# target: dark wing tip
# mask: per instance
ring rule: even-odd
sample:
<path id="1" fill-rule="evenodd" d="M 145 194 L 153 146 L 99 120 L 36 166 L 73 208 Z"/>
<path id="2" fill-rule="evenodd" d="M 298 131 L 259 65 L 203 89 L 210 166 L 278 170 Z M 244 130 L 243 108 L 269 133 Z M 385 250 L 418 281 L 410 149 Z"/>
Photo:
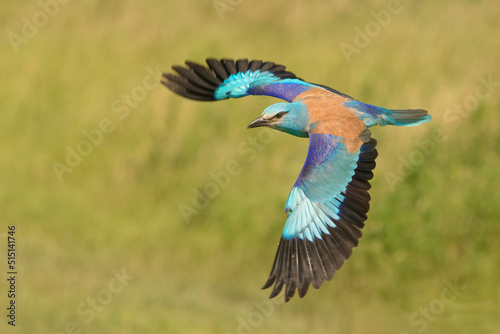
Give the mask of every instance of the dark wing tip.
<path id="1" fill-rule="evenodd" d="M 181 76 L 177 76 L 173 74 L 168 73 L 164 73 L 163 76 L 164 80 L 161 81 L 162 84 L 175 93 L 184 97 L 195 100 L 206 101 L 210 101 L 214 100 L 213 93 L 212 95 L 210 91 L 191 82 L 185 77 Z"/>
<path id="2" fill-rule="evenodd" d="M 215 101 L 215 92 L 220 85 L 233 74 L 244 73 L 250 70 L 253 72 L 259 70 L 262 72 L 267 71 L 282 79 L 295 78 L 299 79 L 291 72 L 286 71 L 286 67 L 282 65 L 278 65 L 272 62 L 263 62 L 259 60 L 237 59 L 239 60 L 227 59 L 206 58 L 207 67 L 192 61 L 185 61 L 187 67 L 176 65 L 171 67 L 177 74 L 164 73 L 162 84 L 175 93 L 184 97 L 195 100 L 206 101 Z"/>
<path id="3" fill-rule="evenodd" d="M 375 167 L 375 158 L 377 157 L 376 140 L 371 138 L 362 148 L 357 163 L 354 176 L 343 194 L 345 198 L 339 208 L 339 219 L 329 218 L 334 222 L 336 227 L 327 226 L 329 234 L 323 233 L 321 238 L 316 238 L 312 241 L 297 238 L 287 239 L 281 238 L 270 275 L 263 289 L 269 288 L 275 283 L 270 299 L 276 296 L 285 288 L 285 302 L 294 296 L 296 289 L 301 298 L 305 296 L 311 284 L 315 289 L 319 289 L 323 282 L 331 280 L 336 272 L 352 254 L 353 248 L 357 246 L 362 235 L 362 231 L 369 207 L 370 196 L 368 192 L 370 188 L 369 180 L 373 177 L 372 171 Z"/>

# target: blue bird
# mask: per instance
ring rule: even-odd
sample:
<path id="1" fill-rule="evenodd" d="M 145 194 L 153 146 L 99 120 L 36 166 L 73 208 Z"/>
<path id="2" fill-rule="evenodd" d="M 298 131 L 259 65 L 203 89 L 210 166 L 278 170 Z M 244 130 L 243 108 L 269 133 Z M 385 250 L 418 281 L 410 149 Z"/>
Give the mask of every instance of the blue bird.
<path id="1" fill-rule="evenodd" d="M 281 65 L 271 62 L 207 58 L 207 67 L 190 61 L 184 62 L 188 67 L 176 66 L 171 67 L 178 74 L 164 73 L 162 83 L 173 92 L 186 98 L 203 101 L 215 101 L 252 95 L 267 95 L 287 101 L 268 106 L 260 117 L 249 124 L 248 128 L 264 126 L 296 136 L 309 139 L 308 153 L 303 167 L 288 197 L 285 207 L 287 217 L 271 272 L 263 289 L 273 286 L 270 298 L 277 296 L 285 285 L 285 301 L 289 301 L 297 289 L 300 297 L 304 297 L 311 285 L 317 290 L 324 281 L 328 281 L 350 256 L 360 239 L 369 208 L 369 190 L 377 155 L 376 140 L 371 137 L 370 127 L 377 125 L 414 126 L 430 121 L 431 117 L 425 109 L 398 110 L 388 109 L 364 103 L 329 87 L 304 81 Z"/>

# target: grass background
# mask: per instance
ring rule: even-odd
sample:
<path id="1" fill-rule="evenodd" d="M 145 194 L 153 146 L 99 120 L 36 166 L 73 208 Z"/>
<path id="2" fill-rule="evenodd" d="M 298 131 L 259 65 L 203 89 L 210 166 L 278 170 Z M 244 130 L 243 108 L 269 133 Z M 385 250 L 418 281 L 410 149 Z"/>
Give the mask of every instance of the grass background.
<path id="1" fill-rule="evenodd" d="M 497 120 L 500 103 L 500 86 L 461 115 L 452 109 L 473 98 L 481 77 L 500 81 L 499 3 L 495 1 L 402 1 L 402 10 L 348 61 L 339 46 L 343 43 L 354 45 L 357 29 L 365 30 L 374 19 L 373 13 L 389 8 L 387 1 L 354 2 L 223 1 L 231 9 L 219 15 L 212 1 L 93 1 L 60 4 L 55 15 L 15 52 L 8 38 L 10 32 L 22 36 L 23 26 L 42 10 L 36 0 L 4 3 L 0 17 L 3 38 L 0 50 L 0 108 L 3 112 L 0 127 L 0 174 L 1 250 L 5 254 L 7 225 L 17 226 L 18 272 L 18 315 L 16 329 L 6 325 L 7 287 L 5 279 L 0 282 L 1 331 L 28 333 L 410 333 L 494 333 L 499 331 L 500 269 L 499 233 L 500 204 L 500 124 Z M 277 133 L 251 158 L 237 149 L 241 145 L 250 145 L 259 130 L 247 131 L 245 126 L 275 99 L 260 97 L 214 103 L 199 103 L 179 98 L 158 85 L 121 120 L 114 101 L 142 84 L 149 68 L 165 70 L 188 59 L 202 62 L 207 56 L 272 60 L 284 64 L 301 78 L 329 85 L 360 100 L 390 108 L 428 108 L 434 122 L 415 128 L 374 128 L 379 152 L 372 191 L 372 206 L 360 245 L 335 278 L 304 298 L 270 306 L 263 315 L 255 303 L 264 303 L 270 291 L 259 291 L 269 272 L 285 218 L 282 211 L 286 197 L 305 159 L 308 141 Z M 202 212 L 185 223 L 178 205 L 192 203 L 196 190 L 212 181 L 208 173 L 222 171 L 230 160 L 237 161 L 242 169 Z M 53 161 L 65 163 L 67 145 L 75 149 L 83 137 L 82 131 L 95 129 L 107 117 L 115 128 L 60 182 L 52 168 Z M 78 306 L 99 295 L 121 268 L 135 278 L 88 322 L 77 311 Z M 412 154 L 425 157 L 410 175 L 393 184 L 387 181 Z M 467 288 L 451 303 L 442 303 L 441 292 L 454 280 Z M 446 139 L 424 154 L 417 144 L 432 138 L 432 131 L 443 131 Z M 5 260 L 1 261 L 2 273 L 7 271 Z"/>

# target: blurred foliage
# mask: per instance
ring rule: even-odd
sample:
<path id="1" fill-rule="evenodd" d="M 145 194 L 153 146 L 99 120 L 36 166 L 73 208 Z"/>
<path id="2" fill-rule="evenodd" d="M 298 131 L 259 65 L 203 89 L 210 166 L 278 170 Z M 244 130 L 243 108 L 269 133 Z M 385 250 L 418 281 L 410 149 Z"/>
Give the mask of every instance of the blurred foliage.
<path id="1" fill-rule="evenodd" d="M 472 101 L 482 78 L 500 82 L 499 2 L 492 1 L 402 1 L 399 13 L 390 15 L 384 27 L 374 19 L 388 9 L 388 1 L 354 2 L 343 0 L 331 2 L 169 1 L 97 1 L 71 2 L 51 7 L 54 15 L 15 51 L 9 40 L 10 32 L 22 37 L 24 26 L 43 10 L 38 1 L 5 2 L 0 17 L 4 39 L 0 54 L 0 108 L 4 112 L 0 126 L 2 235 L 12 223 L 17 226 L 19 266 L 18 333 L 111 333 L 325 333 L 443 333 L 498 332 L 500 257 L 499 245 L 500 189 L 499 85 L 462 114 L 455 107 Z M 285 218 L 283 211 L 285 199 L 305 159 L 308 141 L 273 132 L 270 144 L 259 141 L 260 130 L 247 131 L 245 126 L 275 99 L 260 97 L 214 103 L 199 103 L 179 98 L 150 79 L 151 90 L 141 89 L 150 72 L 165 71 L 187 59 L 202 62 L 207 56 L 263 59 L 282 63 L 305 80 L 329 85 L 364 102 L 392 108 L 428 108 L 434 122 L 415 128 L 374 128 L 379 150 L 370 213 L 360 245 L 334 279 L 302 299 L 261 309 L 270 291 L 259 291 L 269 272 Z M 179 204 L 192 205 L 196 191 L 213 181 L 210 173 L 225 170 L 229 161 L 237 161 L 241 170 L 188 224 L 181 215 Z M 53 162 L 66 163 L 67 152 L 87 138 L 82 132 L 98 129 L 104 120 L 113 125 L 86 157 L 59 180 L 53 169 Z M 89 320 L 77 308 L 107 289 L 114 271 L 123 269 L 134 278 Z M 454 280 L 467 287 L 452 303 L 442 303 L 442 291 Z M 356 35 L 370 27 L 380 26 L 363 48 L 356 47 Z M 403 160 L 422 158 L 404 178 L 399 172 Z M 341 48 L 344 42 L 359 49 L 347 58 Z M 423 307 L 436 311 L 427 318 L 420 313 Z M 7 288 L 4 280 L 0 285 L 2 302 Z M 433 130 L 445 135 L 435 143 Z M 255 149 L 255 157 L 240 147 Z M 137 98 L 128 105 L 126 94 Z"/>

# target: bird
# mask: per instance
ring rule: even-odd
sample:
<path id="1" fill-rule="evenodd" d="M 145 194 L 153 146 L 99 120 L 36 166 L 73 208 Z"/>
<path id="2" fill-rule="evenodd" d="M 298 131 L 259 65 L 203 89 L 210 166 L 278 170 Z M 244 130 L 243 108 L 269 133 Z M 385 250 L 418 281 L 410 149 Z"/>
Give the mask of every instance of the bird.
<path id="1" fill-rule="evenodd" d="M 309 138 L 308 152 L 302 169 L 286 200 L 285 209 L 287 216 L 270 274 L 262 289 L 272 288 L 269 298 L 275 298 L 284 288 L 284 298 L 287 303 L 297 292 L 301 298 L 305 296 L 310 286 L 319 289 L 323 282 L 331 280 L 359 243 L 370 206 L 370 183 L 378 154 L 376 148 L 377 142 L 371 135 L 370 128 L 377 125 L 414 126 L 431 121 L 431 115 L 424 109 L 389 109 L 364 103 L 325 85 L 310 83 L 298 77 L 284 66 L 268 61 L 241 59 L 225 59 L 207 58 L 205 65 L 185 60 L 185 66 L 172 65 L 173 73 L 163 73 L 161 83 L 171 91 L 185 98 L 200 101 L 216 101 L 253 95 L 263 95 L 278 98 L 284 101 L 271 105 L 264 110 L 260 116 L 249 124 L 248 128 L 266 127 L 301 138 Z"/>

